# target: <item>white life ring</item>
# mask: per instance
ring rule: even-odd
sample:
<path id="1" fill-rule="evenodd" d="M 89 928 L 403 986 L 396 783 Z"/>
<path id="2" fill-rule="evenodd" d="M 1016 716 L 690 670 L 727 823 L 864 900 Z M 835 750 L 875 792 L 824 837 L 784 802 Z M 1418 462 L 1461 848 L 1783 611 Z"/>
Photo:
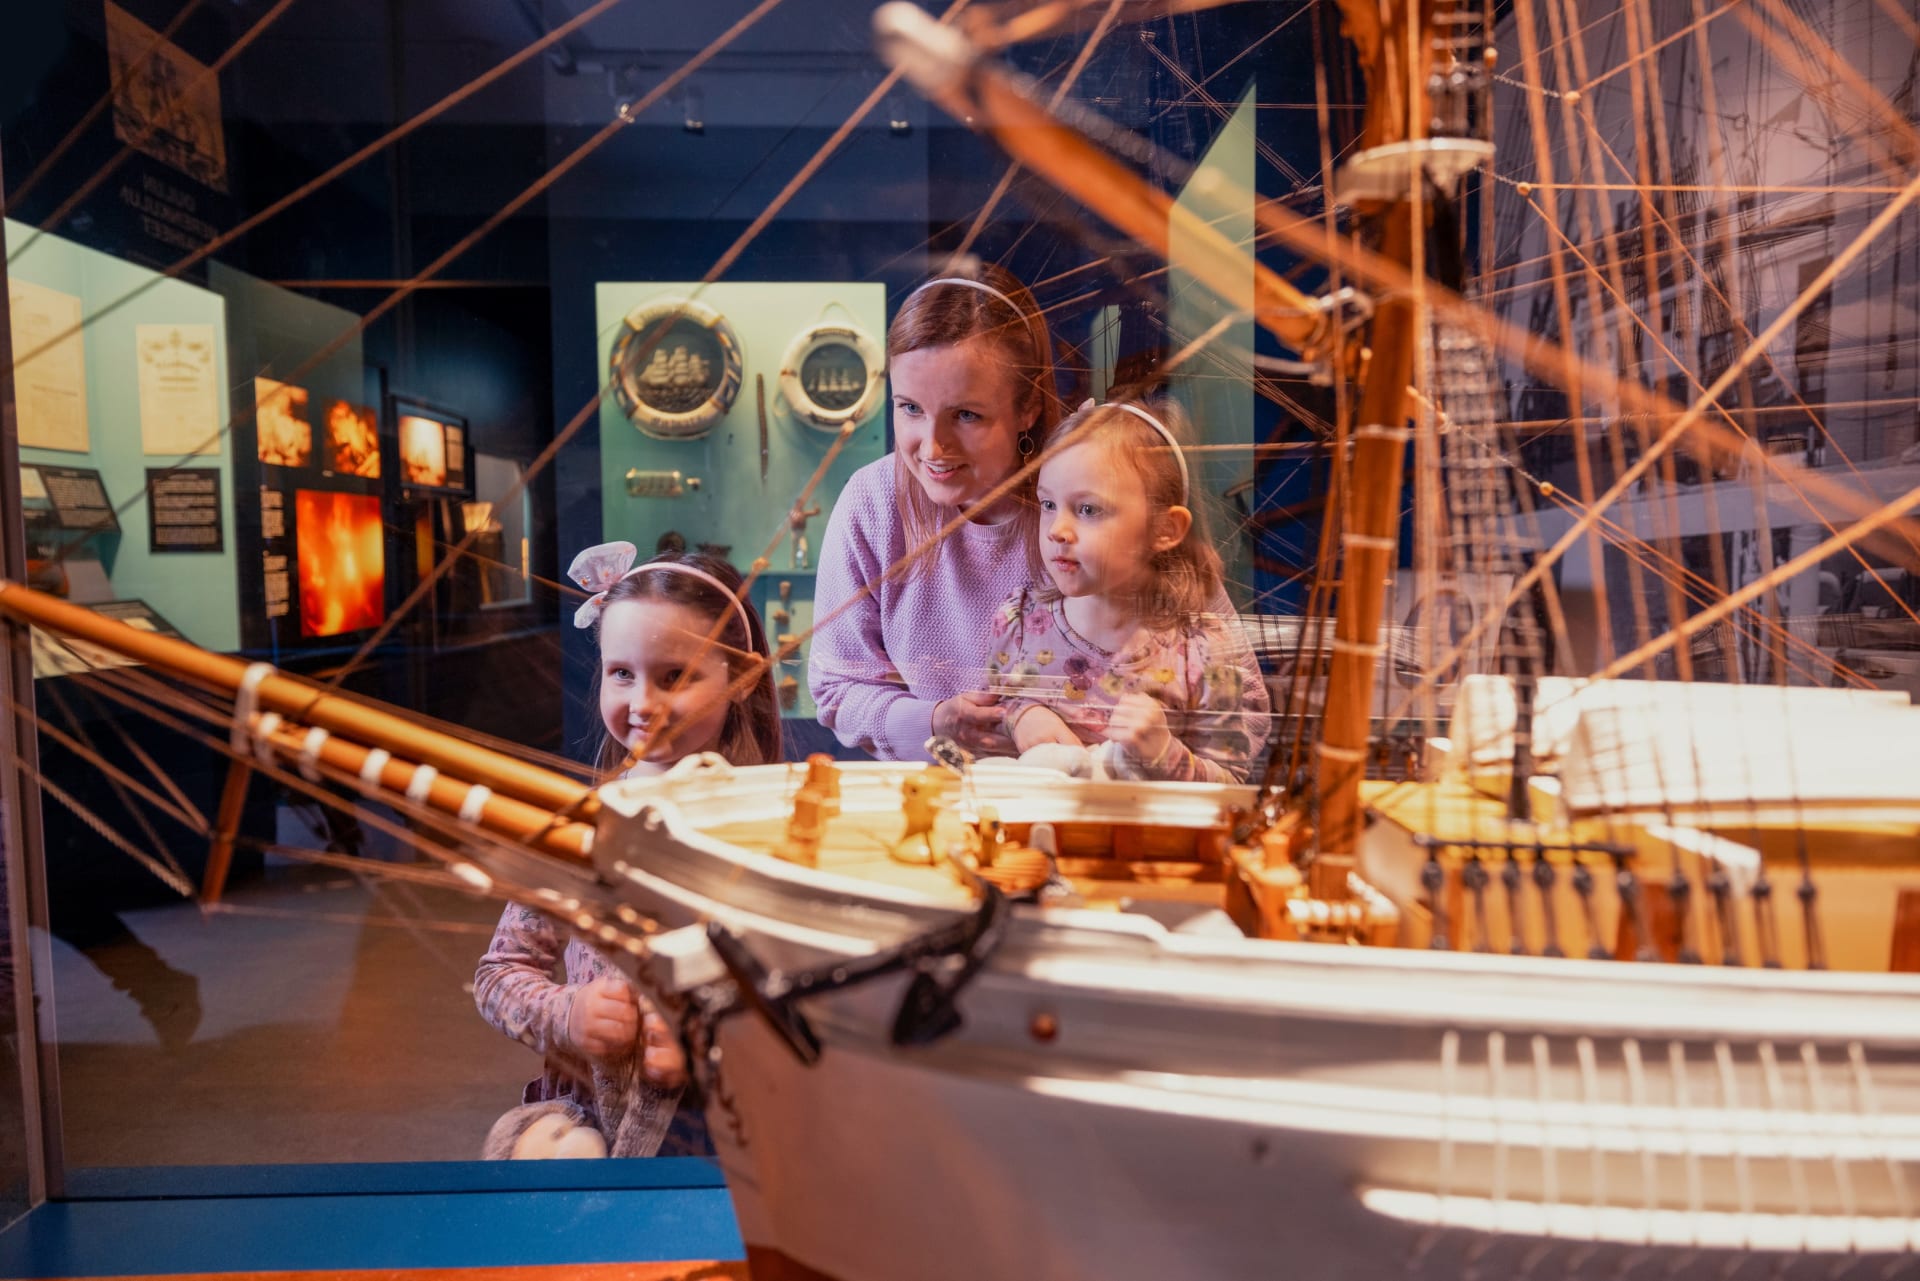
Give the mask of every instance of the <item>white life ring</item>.
<path id="1" fill-rule="evenodd" d="M 818 324 L 797 335 L 782 358 L 779 377 L 782 395 L 797 418 L 821 430 L 837 432 L 849 423 L 858 423 L 872 411 L 885 382 L 884 350 L 867 332 L 853 325 Z"/>
<path id="2" fill-rule="evenodd" d="M 610 372 L 617 403 L 640 431 L 660 439 L 690 439 L 704 437 L 733 404 L 743 379 L 743 355 L 739 339 L 723 315 L 707 304 L 677 296 L 641 304 L 628 313 L 611 351 Z"/>

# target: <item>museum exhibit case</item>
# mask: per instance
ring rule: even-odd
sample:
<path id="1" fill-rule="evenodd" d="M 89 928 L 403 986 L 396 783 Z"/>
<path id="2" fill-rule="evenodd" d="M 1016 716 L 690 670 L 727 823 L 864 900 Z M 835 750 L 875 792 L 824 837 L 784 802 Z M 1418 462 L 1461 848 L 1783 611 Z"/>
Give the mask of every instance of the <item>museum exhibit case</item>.
<path id="1" fill-rule="evenodd" d="M 632 1264 L 768 1278 L 1257 1276 L 1282 1256 L 1311 1274 L 1906 1269 L 1920 1242 L 1920 797 L 1903 747 L 1920 737 L 1920 218 L 1919 17 L 1905 0 L 1467 3 L 1334 0 L 762 0 L 669 10 L 631 0 L 63 1 L 0 17 L 6 311 L 0 509 L 7 730 L 0 1265 L 35 1274 Z"/>

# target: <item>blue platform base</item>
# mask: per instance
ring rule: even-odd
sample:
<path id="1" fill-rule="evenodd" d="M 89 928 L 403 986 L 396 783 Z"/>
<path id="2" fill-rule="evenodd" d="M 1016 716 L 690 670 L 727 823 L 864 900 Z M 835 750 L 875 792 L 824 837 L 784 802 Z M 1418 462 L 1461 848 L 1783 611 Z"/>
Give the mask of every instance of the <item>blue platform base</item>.
<path id="1" fill-rule="evenodd" d="M 742 1259 L 745 1252 L 717 1166 L 696 1157 L 642 1161 L 516 1162 L 75 1172 L 68 1199 L 40 1206 L 0 1235 L 0 1277 L 89 1277 L 304 1270 L 429 1269 Z"/>

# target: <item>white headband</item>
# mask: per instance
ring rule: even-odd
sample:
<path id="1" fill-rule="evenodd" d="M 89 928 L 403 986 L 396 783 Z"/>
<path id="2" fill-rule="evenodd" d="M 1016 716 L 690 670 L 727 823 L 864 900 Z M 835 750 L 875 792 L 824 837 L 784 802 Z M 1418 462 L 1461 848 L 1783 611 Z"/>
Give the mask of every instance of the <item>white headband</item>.
<path id="1" fill-rule="evenodd" d="M 594 593 L 576 611 L 574 622 L 577 628 L 591 627 L 601 615 L 608 591 L 620 581 L 647 571 L 661 571 L 688 576 L 708 584 L 731 602 L 751 646 L 753 630 L 746 607 L 737 595 L 715 576 L 695 566 L 677 561 L 650 561 L 636 566 L 637 548 L 629 542 L 615 541 L 588 548 L 577 555 L 567 571 L 570 578 Z"/>
<path id="2" fill-rule="evenodd" d="M 939 285 L 955 285 L 977 290 L 1001 301 L 1027 324 L 1030 335 L 1039 346 L 1041 340 L 1033 325 L 1034 317 L 1029 316 L 1008 294 L 985 282 L 964 277 L 948 276 L 928 280 L 913 290 L 905 301 L 909 302 L 920 293 Z"/>
<path id="3" fill-rule="evenodd" d="M 1190 506 L 1191 493 L 1190 476 L 1183 449 L 1170 429 L 1157 417 L 1141 406 L 1127 402 L 1119 402 L 1100 407 L 1119 409 L 1134 415 L 1153 429 L 1166 441 L 1178 466 L 1181 478 L 1181 506 Z M 1095 405 L 1090 399 L 1082 406 L 1083 410 Z"/>

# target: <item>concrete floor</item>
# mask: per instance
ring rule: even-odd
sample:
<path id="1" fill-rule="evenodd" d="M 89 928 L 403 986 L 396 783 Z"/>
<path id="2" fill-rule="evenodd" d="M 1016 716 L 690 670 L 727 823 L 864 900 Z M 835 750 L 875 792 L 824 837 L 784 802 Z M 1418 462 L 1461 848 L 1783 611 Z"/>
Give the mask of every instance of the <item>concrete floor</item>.
<path id="1" fill-rule="evenodd" d="M 215 911 L 188 902 L 122 913 L 128 937 L 83 952 L 51 939 L 51 991 L 41 988 L 43 1038 L 51 1028 L 58 1047 L 60 1134 L 67 1168 L 214 1164 L 473 1160 L 487 1131 L 541 1067 L 535 1055 L 482 1022 L 471 1000 L 472 975 L 498 917 L 499 904 L 453 892 L 361 878 L 329 869 L 280 863 L 252 884 L 238 885 Z"/>

